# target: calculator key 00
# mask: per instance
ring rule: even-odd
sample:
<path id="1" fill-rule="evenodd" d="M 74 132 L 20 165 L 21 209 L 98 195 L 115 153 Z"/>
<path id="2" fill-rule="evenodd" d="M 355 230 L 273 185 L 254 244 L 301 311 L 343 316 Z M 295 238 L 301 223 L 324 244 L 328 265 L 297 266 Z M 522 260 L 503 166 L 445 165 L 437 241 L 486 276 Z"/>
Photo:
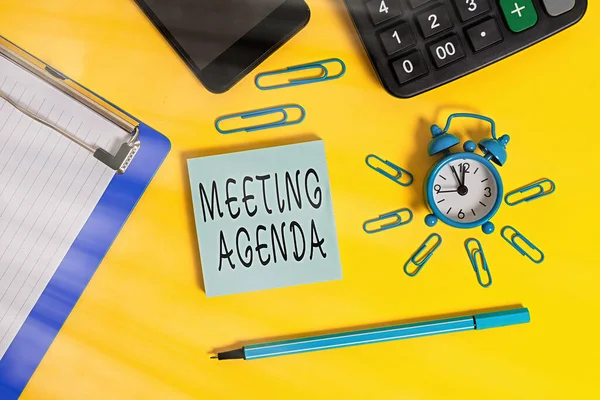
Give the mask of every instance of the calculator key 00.
<path id="1" fill-rule="evenodd" d="M 381 83 L 391 95 L 401 98 L 409 98 L 447 83 L 496 62 L 545 39 L 577 23 L 585 14 L 588 0 L 345 0 L 352 19 Z"/>

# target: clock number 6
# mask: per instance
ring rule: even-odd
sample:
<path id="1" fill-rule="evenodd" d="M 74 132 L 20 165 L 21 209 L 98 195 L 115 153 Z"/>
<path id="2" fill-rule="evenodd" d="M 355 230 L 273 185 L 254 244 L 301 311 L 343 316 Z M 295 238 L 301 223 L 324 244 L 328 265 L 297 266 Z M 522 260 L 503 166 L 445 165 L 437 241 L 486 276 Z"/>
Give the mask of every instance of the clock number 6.
<path id="1" fill-rule="evenodd" d="M 465 218 L 465 215 L 462 209 L 458 212 L 458 218 L 462 220 L 463 219 Z"/>
<path id="2" fill-rule="evenodd" d="M 489 198 L 490 197 L 492 196 L 491 189 L 490 187 L 487 187 L 484 189 L 486 193 L 485 192 L 485 197 Z"/>

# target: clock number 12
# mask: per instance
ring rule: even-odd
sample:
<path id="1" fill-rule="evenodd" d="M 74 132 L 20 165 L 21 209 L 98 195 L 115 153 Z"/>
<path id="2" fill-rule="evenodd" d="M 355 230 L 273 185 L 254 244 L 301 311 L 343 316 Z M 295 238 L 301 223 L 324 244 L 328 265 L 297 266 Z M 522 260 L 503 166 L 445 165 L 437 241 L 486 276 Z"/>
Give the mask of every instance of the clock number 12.
<path id="1" fill-rule="evenodd" d="M 459 170 L 462 172 L 464 168 L 464 173 L 469 173 L 470 165 L 469 163 L 460 163 L 459 166 Z"/>

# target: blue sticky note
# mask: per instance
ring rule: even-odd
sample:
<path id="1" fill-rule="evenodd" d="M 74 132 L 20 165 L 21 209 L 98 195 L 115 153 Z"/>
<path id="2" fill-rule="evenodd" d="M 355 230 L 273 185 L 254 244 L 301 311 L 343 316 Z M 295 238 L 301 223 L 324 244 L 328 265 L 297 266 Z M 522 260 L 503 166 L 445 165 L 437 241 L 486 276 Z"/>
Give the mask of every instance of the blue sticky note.
<path id="1" fill-rule="evenodd" d="M 189 159 L 188 166 L 196 226 L 206 295 L 209 297 L 342 279 L 341 266 L 324 145 L 322 140 L 310 142 Z"/>

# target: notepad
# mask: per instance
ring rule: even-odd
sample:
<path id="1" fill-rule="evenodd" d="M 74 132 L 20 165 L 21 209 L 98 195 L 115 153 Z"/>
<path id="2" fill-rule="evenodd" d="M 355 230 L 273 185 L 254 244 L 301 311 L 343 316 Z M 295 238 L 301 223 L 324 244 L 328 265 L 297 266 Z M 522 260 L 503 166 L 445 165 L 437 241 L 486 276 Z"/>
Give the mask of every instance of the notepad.
<path id="1" fill-rule="evenodd" d="M 310 142 L 190 159 L 188 165 L 205 289 L 208 297 L 342 279 L 340 258 L 324 144 L 321 139 Z"/>
<path id="2" fill-rule="evenodd" d="M 116 172 L 94 158 L 84 149 L 53 130 L 29 118 L 0 98 L 0 360 L 5 353 L 111 181 Z M 128 136 L 126 132 L 36 76 L 27 72 L 4 57 L 0 57 L 0 90 L 41 118 L 58 126 L 88 143 L 115 152 Z"/>

